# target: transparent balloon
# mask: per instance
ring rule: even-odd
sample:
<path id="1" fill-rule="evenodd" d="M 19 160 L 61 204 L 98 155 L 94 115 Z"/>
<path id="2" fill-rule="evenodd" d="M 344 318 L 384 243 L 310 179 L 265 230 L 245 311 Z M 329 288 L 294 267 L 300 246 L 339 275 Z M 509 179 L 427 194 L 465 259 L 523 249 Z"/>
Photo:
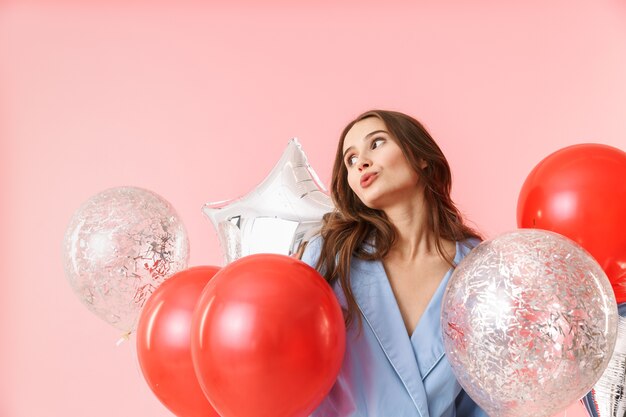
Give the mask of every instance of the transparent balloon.
<path id="1" fill-rule="evenodd" d="M 179 217 L 171 205 L 159 195 L 144 189 L 133 187 L 119 187 L 106 190 L 90 198 L 75 212 L 66 230 L 63 246 L 64 269 L 69 283 L 80 300 L 95 314 L 118 329 L 129 332 L 135 329 L 141 308 L 152 293 L 163 281 L 173 274 L 187 267 L 189 248 L 187 233 Z"/>
<path id="2" fill-rule="evenodd" d="M 290 255 L 298 252 L 304 243 L 319 229 L 323 215 L 333 210 L 333 205 L 322 184 L 313 169 L 309 166 L 306 156 L 296 138 L 290 140 L 279 161 L 262 183 L 243 197 L 234 200 L 206 203 L 203 210 L 215 227 L 227 264 L 246 255 L 261 253 L 272 253 Z"/>
<path id="3" fill-rule="evenodd" d="M 479 245 L 457 266 L 447 286 L 442 306 L 442 326 L 445 351 L 457 379 L 472 399 L 492 417 L 552 416 L 589 392 L 604 371 L 615 347 L 618 317 L 616 301 L 610 284 L 603 270 L 589 254 L 574 242 L 556 233 L 539 230 L 520 230 L 501 235 Z"/>

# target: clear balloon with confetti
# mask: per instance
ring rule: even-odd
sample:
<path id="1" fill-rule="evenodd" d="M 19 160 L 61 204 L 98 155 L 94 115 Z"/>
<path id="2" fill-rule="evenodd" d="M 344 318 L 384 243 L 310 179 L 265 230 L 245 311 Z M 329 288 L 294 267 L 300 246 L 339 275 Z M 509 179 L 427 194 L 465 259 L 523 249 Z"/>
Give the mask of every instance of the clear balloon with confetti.
<path id="1" fill-rule="evenodd" d="M 115 327 L 129 333 L 135 329 L 141 308 L 152 293 L 163 281 L 173 274 L 187 267 L 189 248 L 187 233 L 182 222 L 174 209 L 165 199 L 151 191 L 135 187 L 117 187 L 98 193 L 86 201 L 74 214 L 66 230 L 63 245 L 63 257 L 66 276 L 72 288 L 81 301 L 95 314 Z"/>
<path id="2" fill-rule="evenodd" d="M 447 286 L 442 306 L 442 330 L 446 354 L 454 372 L 466 392 L 492 417 L 550 416 L 562 410 L 588 392 L 604 372 L 615 346 L 618 318 L 616 300 L 606 275 L 594 259 L 576 243 L 553 232 L 525 229 L 504 234 L 480 244 L 457 266 Z"/>

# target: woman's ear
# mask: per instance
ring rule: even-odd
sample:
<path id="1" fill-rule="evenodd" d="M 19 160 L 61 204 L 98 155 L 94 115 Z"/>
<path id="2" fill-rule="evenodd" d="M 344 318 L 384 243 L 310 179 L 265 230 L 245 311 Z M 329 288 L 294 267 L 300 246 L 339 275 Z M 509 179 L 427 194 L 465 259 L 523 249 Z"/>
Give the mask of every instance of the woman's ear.
<path id="1" fill-rule="evenodd" d="M 420 167 L 421 169 L 425 169 L 428 165 L 427 161 L 422 158 L 420 158 Z"/>

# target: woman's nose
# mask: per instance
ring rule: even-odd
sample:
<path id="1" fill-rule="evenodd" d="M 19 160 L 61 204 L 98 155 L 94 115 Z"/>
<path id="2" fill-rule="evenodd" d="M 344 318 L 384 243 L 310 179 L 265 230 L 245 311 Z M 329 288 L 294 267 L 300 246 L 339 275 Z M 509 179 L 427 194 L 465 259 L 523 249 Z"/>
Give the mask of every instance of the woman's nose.
<path id="1" fill-rule="evenodd" d="M 371 161 L 367 160 L 369 159 L 362 158 L 364 159 L 359 159 L 358 166 L 359 170 L 362 170 L 371 166 Z"/>

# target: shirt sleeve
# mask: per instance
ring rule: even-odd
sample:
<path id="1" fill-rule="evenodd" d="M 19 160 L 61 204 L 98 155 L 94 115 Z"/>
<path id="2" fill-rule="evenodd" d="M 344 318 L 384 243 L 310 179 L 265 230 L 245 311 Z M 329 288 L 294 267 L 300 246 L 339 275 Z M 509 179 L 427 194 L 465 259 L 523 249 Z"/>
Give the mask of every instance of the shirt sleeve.
<path id="1" fill-rule="evenodd" d="M 318 235 L 310 240 L 307 244 L 305 249 L 300 260 L 305 263 L 314 268 L 315 268 L 321 252 L 322 238 Z"/>

